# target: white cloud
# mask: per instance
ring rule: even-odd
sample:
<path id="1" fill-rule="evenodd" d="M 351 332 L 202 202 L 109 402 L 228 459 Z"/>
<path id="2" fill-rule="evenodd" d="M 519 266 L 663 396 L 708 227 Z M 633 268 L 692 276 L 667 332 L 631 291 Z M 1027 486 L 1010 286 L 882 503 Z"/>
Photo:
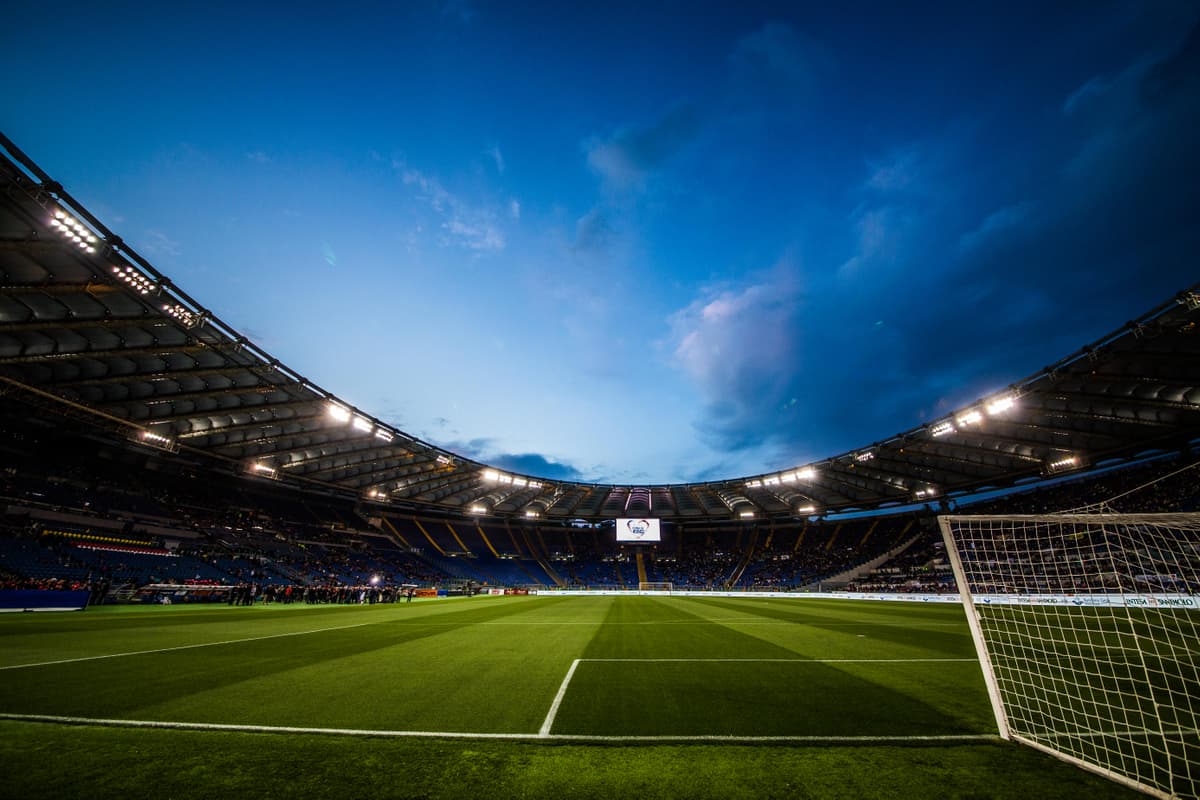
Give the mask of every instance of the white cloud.
<path id="1" fill-rule="evenodd" d="M 674 364 L 692 379 L 713 406 L 726 409 L 725 414 L 739 418 L 764 404 L 771 405 L 779 387 L 787 382 L 800 366 L 797 362 L 796 322 L 800 311 L 801 294 L 795 278 L 787 267 L 780 266 L 763 281 L 738 288 L 708 289 L 702 296 L 670 317 Z"/>
<path id="2" fill-rule="evenodd" d="M 904 230 L 904 223 L 895 207 L 887 206 L 876 208 L 858 208 L 852 216 L 853 230 L 856 240 L 855 253 L 838 267 L 838 277 L 845 279 L 855 278 L 863 268 L 891 262 L 895 259 Z"/>
<path id="3" fill-rule="evenodd" d="M 392 166 L 399 174 L 404 184 L 415 188 L 420 199 L 442 218 L 441 229 L 446 235 L 442 244 L 461 246 L 476 251 L 499 251 L 506 247 L 506 238 L 498 220 L 499 215 L 489 207 L 469 204 L 444 187 L 438 179 L 411 167 L 403 159 L 393 159 Z M 509 205 L 509 214 L 514 214 L 514 205 Z M 519 216 L 519 204 L 515 212 Z"/>
<path id="4" fill-rule="evenodd" d="M 472 250 L 483 251 L 495 251 L 504 249 L 506 243 L 503 233 L 489 220 L 485 218 L 475 222 L 468 222 L 461 218 L 455 217 L 443 222 L 443 229 L 450 234 L 457 243 Z"/>
<path id="5" fill-rule="evenodd" d="M 158 257 L 179 256 L 181 252 L 180 246 L 178 242 L 170 238 L 164 232 L 154 229 L 146 231 L 141 240 L 140 246 L 147 254 Z"/>
<path id="6" fill-rule="evenodd" d="M 506 167 L 506 163 L 502 153 L 498 145 L 492 145 L 487 152 L 492 159 L 498 173 L 502 175 L 505 173 Z"/>

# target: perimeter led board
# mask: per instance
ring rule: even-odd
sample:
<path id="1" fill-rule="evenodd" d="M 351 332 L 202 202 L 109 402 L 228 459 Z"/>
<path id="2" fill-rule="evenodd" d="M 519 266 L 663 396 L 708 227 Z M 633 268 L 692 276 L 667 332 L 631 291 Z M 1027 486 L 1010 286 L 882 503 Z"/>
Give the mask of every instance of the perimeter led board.
<path id="1" fill-rule="evenodd" d="M 660 520 L 645 518 L 617 518 L 615 522 L 616 542 L 661 542 Z"/>

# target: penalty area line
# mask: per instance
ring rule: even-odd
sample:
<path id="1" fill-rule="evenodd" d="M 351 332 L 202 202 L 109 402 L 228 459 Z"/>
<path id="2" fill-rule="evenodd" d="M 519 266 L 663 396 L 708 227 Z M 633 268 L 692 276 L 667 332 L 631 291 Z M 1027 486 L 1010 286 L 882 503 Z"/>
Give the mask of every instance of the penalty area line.
<path id="1" fill-rule="evenodd" d="M 997 734 L 862 735 L 631 735 L 609 735 L 443 731 L 385 730 L 257 725 L 94 718 L 53 715 L 0 713 L 0 720 L 40 723 L 147 729 L 279 734 L 305 734 L 365 738 L 415 738 L 481 740 L 511 740 L 533 742 L 627 743 L 693 743 L 770 744 L 774 743 L 870 745 L 918 743 L 941 744 L 995 743 L 1003 741 Z"/>
<path id="2" fill-rule="evenodd" d="M 575 659 L 568 670 L 556 694 L 546 717 L 539 731 L 539 737 L 549 737 L 553 723 L 571 680 L 581 660 L 582 659 Z"/>

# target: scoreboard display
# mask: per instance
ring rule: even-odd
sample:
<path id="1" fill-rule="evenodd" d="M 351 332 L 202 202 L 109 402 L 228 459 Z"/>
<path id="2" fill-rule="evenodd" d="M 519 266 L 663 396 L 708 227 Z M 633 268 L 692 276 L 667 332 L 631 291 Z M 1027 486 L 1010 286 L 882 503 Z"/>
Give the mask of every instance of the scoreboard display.
<path id="1" fill-rule="evenodd" d="M 616 542 L 648 542 L 652 543 L 661 541 L 660 520 L 649 518 L 617 518 L 615 522 Z"/>

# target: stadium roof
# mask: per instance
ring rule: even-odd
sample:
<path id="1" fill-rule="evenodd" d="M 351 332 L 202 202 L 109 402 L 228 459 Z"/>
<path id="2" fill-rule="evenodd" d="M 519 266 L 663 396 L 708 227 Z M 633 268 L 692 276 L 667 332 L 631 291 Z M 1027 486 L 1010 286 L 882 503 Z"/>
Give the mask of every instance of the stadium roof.
<path id="1" fill-rule="evenodd" d="M 679 520 L 763 519 L 906 506 L 1184 447 L 1200 434 L 1200 285 L 1193 286 L 1108 335 L 992 396 L 914 429 L 817 462 L 774 473 L 695 484 L 609 485 L 551 480 L 509 473 L 420 441 L 340 399 L 286 366 L 219 319 L 137 254 L 2 135 L 0 164 L 0 391 L 89 421 L 143 445 L 202 457 L 245 473 L 359 495 L 366 501 L 412 508 L 549 520 L 643 515 Z"/>

